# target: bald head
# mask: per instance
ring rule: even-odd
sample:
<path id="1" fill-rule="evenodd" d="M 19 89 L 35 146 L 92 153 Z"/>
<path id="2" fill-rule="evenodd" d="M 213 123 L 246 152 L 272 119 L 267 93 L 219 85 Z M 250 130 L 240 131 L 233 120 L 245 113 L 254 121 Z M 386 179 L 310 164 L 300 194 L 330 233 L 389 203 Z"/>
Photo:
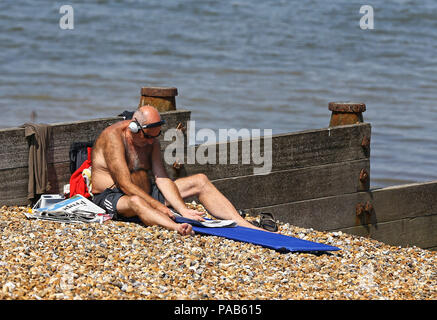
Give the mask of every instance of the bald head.
<path id="1" fill-rule="evenodd" d="M 152 106 L 148 105 L 145 105 L 136 110 L 133 116 L 134 117 L 142 124 L 148 124 L 157 122 L 161 121 L 161 118 L 159 113 L 157 109 Z"/>

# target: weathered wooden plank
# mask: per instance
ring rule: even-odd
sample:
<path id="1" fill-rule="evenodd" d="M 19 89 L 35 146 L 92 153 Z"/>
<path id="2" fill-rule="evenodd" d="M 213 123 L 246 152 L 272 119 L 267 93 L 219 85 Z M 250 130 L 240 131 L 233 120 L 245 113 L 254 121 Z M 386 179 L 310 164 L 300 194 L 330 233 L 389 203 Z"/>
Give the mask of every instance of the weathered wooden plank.
<path id="1" fill-rule="evenodd" d="M 425 248 L 437 246 L 435 218 L 427 218 L 437 213 L 437 197 L 435 197 L 437 185 L 437 181 L 430 182 L 396 186 L 362 192 L 320 198 L 254 208 L 247 208 L 251 214 L 256 215 L 262 212 L 272 212 L 277 220 L 299 226 L 324 231 L 331 231 L 340 230 L 364 236 L 377 237 L 376 239 L 391 244 L 406 246 L 407 245 L 415 245 Z M 356 205 L 368 201 L 373 205 L 373 209 L 368 217 L 365 212 L 359 219 L 356 215 Z"/>
<path id="2" fill-rule="evenodd" d="M 352 193 L 359 191 L 363 191 L 359 179 L 359 173 L 362 168 L 369 168 L 369 160 L 360 160 L 305 168 L 277 171 L 266 175 L 246 176 L 213 180 L 214 185 L 238 208 L 252 208 L 323 197 Z"/>
<path id="3" fill-rule="evenodd" d="M 272 135 L 271 161 L 272 165 L 271 171 L 276 171 L 315 166 L 333 163 L 351 161 L 369 158 L 369 149 L 363 148 L 361 144 L 364 137 L 370 138 L 371 126 L 367 122 L 354 125 L 349 125 L 323 129 L 303 131 L 294 133 Z M 187 175 L 199 173 L 204 173 L 212 180 L 230 177 L 249 175 L 254 174 L 254 168 L 261 168 L 265 162 L 256 164 L 253 160 L 252 152 L 254 143 L 258 144 L 261 151 L 261 160 L 268 155 L 263 155 L 264 145 L 264 138 L 255 138 L 251 139 L 241 139 L 230 142 L 214 144 L 212 149 L 216 151 L 214 163 L 198 164 L 189 164 L 186 158 L 184 168 Z M 238 164 L 231 164 L 231 145 L 236 145 Z M 227 151 L 226 161 L 220 162 L 219 153 L 222 149 Z M 199 145 L 191 147 L 194 151 L 186 151 L 186 155 L 198 153 Z M 243 159 L 250 159 L 249 164 L 243 164 Z M 243 145 L 249 146 L 243 149 Z"/>
<path id="4" fill-rule="evenodd" d="M 15 169 L 0 170 L 0 181 L 3 181 L 0 185 L 0 205 L 24 205 L 28 204 L 27 196 L 28 192 L 28 168 L 13 168 Z M 69 169 L 69 162 L 61 162 L 63 163 L 52 164 L 48 164 L 48 178 L 51 189 L 46 192 L 48 193 L 62 193 L 64 184 L 68 184 L 71 175 Z"/>
<path id="5" fill-rule="evenodd" d="M 120 120 L 117 116 L 113 118 L 97 119 L 86 121 L 81 121 L 66 123 L 52 124 L 52 137 L 48 149 L 48 161 L 49 181 L 52 188 L 46 193 L 62 193 L 63 189 L 63 185 L 68 183 L 70 178 L 69 163 L 69 152 L 71 143 L 77 141 L 91 141 L 97 138 L 101 131 L 108 126 Z M 28 147 L 23 128 L 16 128 L 14 129 L 4 129 L 0 130 L 0 152 L 0 204 L 15 205 L 22 205 L 27 204 L 28 162 Z M 190 117 L 190 111 L 179 110 L 162 113 L 162 118 L 166 120 L 166 124 L 163 127 L 163 133 L 169 128 L 175 128 L 180 122 L 186 127 Z M 163 134 L 160 138 L 162 142 L 162 150 L 171 142 L 164 141 Z"/>
<path id="6" fill-rule="evenodd" d="M 14 168 L 12 169 L 0 170 L 0 189 L 0 205 L 25 205 L 29 203 L 27 198 L 28 182 L 28 168 Z M 71 176 L 69 166 L 69 162 L 60 162 L 62 163 L 48 164 L 49 181 L 51 188 L 47 193 L 63 193 L 63 185 L 68 184 Z M 167 165 L 170 175 L 174 174 L 171 167 Z"/>
<path id="7" fill-rule="evenodd" d="M 112 124 L 123 119 L 117 117 L 54 124 L 52 125 L 52 136 L 48 148 L 48 163 L 56 163 L 65 161 L 69 161 L 69 152 L 71 143 L 81 141 L 92 141 L 96 139 L 103 129 Z M 23 167 L 27 167 L 28 163 L 28 145 L 24 135 L 24 128 L 13 128 L 11 129 L 0 129 L 0 170 Z M 163 134 L 169 128 L 175 128 L 180 121 L 186 127 L 188 120 L 189 122 L 191 112 L 183 110 L 165 112 L 161 114 L 166 123 L 163 127 Z M 164 135 L 161 135 L 160 139 L 163 150 L 170 142 L 164 141 Z"/>
<path id="8" fill-rule="evenodd" d="M 274 136 L 272 144 L 274 152 L 272 153 L 273 171 L 277 171 L 286 168 L 307 166 L 317 163 L 353 159 L 359 159 L 366 156 L 360 144 L 361 138 L 370 134 L 370 124 L 361 124 L 354 126 L 347 126 L 330 129 L 313 130 L 297 133 L 278 135 Z M 68 123 L 54 124 L 53 129 L 52 141 L 49 145 L 48 160 L 49 164 L 68 161 L 68 152 L 72 141 L 87 141 L 94 140 L 105 127 L 119 120 L 119 118 L 109 118 Z M 24 137 L 24 128 L 0 130 L 0 141 L 4 142 L 0 147 L 0 175 L 6 178 L 9 174 L 1 171 L 10 168 L 27 167 L 28 159 L 28 150 L 27 143 Z M 254 163 L 245 165 L 241 164 L 231 165 L 188 165 L 184 168 L 188 174 L 194 174 L 200 172 L 205 172 L 212 179 L 253 173 Z M 163 113 L 163 117 L 167 122 L 168 127 L 176 127 L 179 122 L 183 123 L 185 127 L 190 115 L 190 111 L 178 111 Z M 171 177 L 179 176 L 168 163 L 167 168 Z M 161 140 L 163 151 L 170 142 L 163 141 L 163 135 Z M 230 151 L 230 143 L 227 143 L 227 147 Z M 238 150 L 242 151 L 241 142 Z M 240 151 L 239 158 L 243 157 Z M 228 164 L 230 155 L 228 151 Z M 216 148 L 221 148 L 219 143 Z M 261 151 L 263 146 L 261 142 Z"/>
<path id="9" fill-rule="evenodd" d="M 93 141 L 101 131 L 108 126 L 120 120 L 120 118 L 109 118 L 107 119 L 97 119 L 86 121 L 82 121 L 67 123 L 55 124 L 51 125 L 52 129 L 52 133 L 48 148 L 48 163 L 54 163 L 68 160 L 70 144 L 75 141 Z M 24 135 L 24 128 L 17 128 L 13 129 L 6 129 L 0 130 L 0 170 L 23 167 L 27 167 L 28 163 L 28 144 Z"/>
<path id="10" fill-rule="evenodd" d="M 366 192 L 360 192 L 313 199 L 286 203 L 278 205 L 270 205 L 256 208 L 250 207 L 243 209 L 248 209 L 255 214 L 262 212 L 272 212 L 281 221 L 290 223 L 301 227 L 312 228 L 319 230 L 331 230 L 340 228 L 351 227 L 369 222 L 375 224 L 395 220 L 418 217 L 427 215 L 437 212 L 437 180 L 432 182 L 420 183 L 396 186 L 379 189 L 373 189 Z M 364 213 L 359 219 L 356 215 L 356 207 L 359 203 L 364 204 L 368 201 L 371 203 L 373 208 L 368 219 Z"/>
<path id="11" fill-rule="evenodd" d="M 406 218 L 411 218 L 437 212 L 437 181 L 432 181 L 430 182 L 418 183 L 395 186 L 372 190 L 370 200 L 374 209 L 372 213 L 378 222 L 382 222 Z"/>
<path id="12" fill-rule="evenodd" d="M 23 168 L 14 168 L 16 169 L 0 170 L 0 205 L 27 205 L 28 175 L 28 170 Z"/>
<path id="13" fill-rule="evenodd" d="M 437 246 L 437 214 L 418 217 L 402 219 L 398 220 L 380 223 L 373 225 L 372 224 L 368 225 L 337 229 L 336 231 L 340 231 L 356 235 L 367 237 L 395 246 L 415 246 L 423 248 L 432 248 Z"/>
<path id="14" fill-rule="evenodd" d="M 262 212 L 271 212 L 279 221 L 301 227 L 306 228 L 311 228 L 322 231 L 354 226 L 361 223 L 361 220 L 356 218 L 356 212 L 355 208 L 357 203 L 366 201 L 371 198 L 367 193 L 363 192 L 353 193 L 300 201 L 290 202 L 277 205 L 271 205 L 255 208 L 243 208 L 249 210 L 250 214 L 257 215 Z"/>

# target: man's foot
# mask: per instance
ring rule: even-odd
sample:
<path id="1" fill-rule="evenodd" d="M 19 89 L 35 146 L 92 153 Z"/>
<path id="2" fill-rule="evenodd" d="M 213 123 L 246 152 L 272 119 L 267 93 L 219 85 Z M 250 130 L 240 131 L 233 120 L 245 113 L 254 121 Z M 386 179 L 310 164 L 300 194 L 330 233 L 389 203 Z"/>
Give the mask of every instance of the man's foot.
<path id="1" fill-rule="evenodd" d="M 193 232 L 192 227 L 191 225 L 186 223 L 181 223 L 183 224 L 177 224 L 176 231 L 180 234 L 184 236 L 187 235 L 194 235 L 194 230 Z"/>
<path id="2" fill-rule="evenodd" d="M 277 232 L 278 230 L 278 226 L 276 221 L 271 213 L 265 212 L 261 212 L 259 221 L 252 221 L 251 223 L 258 227 L 259 227 L 271 232 Z"/>
<path id="3" fill-rule="evenodd" d="M 279 233 L 279 231 L 274 232 L 258 227 L 254 225 L 248 221 L 244 219 L 242 220 L 238 220 L 237 223 L 240 227 L 241 226 L 249 228 L 263 231 L 268 232 L 275 233 Z"/>

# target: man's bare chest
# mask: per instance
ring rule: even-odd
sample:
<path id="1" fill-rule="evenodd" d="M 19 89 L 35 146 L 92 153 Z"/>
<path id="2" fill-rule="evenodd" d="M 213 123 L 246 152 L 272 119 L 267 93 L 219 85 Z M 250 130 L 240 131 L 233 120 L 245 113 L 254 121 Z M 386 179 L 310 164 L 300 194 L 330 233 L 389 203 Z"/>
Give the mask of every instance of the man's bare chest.
<path id="1" fill-rule="evenodd" d="M 150 155 L 152 150 L 149 146 L 141 147 L 141 148 L 130 145 L 126 145 L 126 150 L 125 155 L 127 164 L 130 172 L 135 172 L 141 170 L 147 170 L 151 169 Z"/>

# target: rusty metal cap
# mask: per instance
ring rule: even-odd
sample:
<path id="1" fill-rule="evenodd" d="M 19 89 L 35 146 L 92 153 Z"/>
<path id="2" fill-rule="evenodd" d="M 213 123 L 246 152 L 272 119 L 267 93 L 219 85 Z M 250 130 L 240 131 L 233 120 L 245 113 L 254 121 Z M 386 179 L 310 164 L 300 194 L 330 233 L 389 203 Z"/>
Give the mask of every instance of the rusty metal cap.
<path id="1" fill-rule="evenodd" d="M 141 90 L 141 95 L 143 96 L 158 97 L 173 97 L 178 95 L 178 93 L 177 88 L 173 87 L 142 87 Z"/>
<path id="2" fill-rule="evenodd" d="M 354 113 L 365 112 L 366 110 L 366 106 L 364 103 L 350 102 L 330 102 L 329 105 L 328 109 L 331 111 L 340 112 L 350 113 Z"/>

